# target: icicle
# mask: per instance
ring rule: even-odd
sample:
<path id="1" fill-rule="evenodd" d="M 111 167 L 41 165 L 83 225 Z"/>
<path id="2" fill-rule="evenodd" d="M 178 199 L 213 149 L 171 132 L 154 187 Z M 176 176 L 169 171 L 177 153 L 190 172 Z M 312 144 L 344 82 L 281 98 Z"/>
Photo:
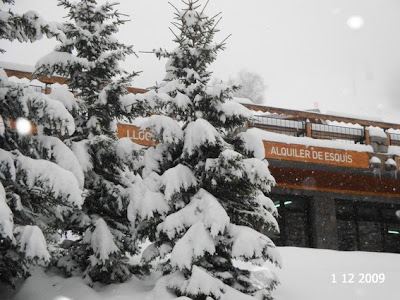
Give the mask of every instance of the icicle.
<path id="1" fill-rule="evenodd" d="M 379 177 L 380 180 L 381 178 L 381 169 L 379 168 L 374 168 L 373 171 L 374 177 Z"/>

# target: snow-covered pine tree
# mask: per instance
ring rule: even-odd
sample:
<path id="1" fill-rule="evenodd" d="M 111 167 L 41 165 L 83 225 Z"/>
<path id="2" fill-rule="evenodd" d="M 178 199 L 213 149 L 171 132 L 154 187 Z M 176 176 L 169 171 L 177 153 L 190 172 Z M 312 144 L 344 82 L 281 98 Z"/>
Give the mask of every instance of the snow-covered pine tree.
<path id="1" fill-rule="evenodd" d="M 71 135 L 75 129 L 73 118 L 61 103 L 50 98 L 43 94 L 34 92 L 29 86 L 22 84 L 17 84 L 9 80 L 4 70 L 0 68 L 0 216 L 0 281 L 15 286 L 15 282 L 29 274 L 28 269 L 30 263 L 34 262 L 48 264 L 51 255 L 46 244 L 56 242 L 57 238 L 54 234 L 65 217 L 69 216 L 73 209 L 82 205 L 81 188 L 83 184 L 83 173 L 80 177 L 80 166 L 74 154 L 57 138 L 44 135 L 44 131 L 59 136 Z M 1 11 L 1 38 L 10 40 L 33 41 L 39 38 L 49 27 L 38 15 L 29 12 L 21 16 L 10 11 L 6 12 Z M 37 125 L 38 133 L 36 136 L 19 134 L 11 124 L 21 118 L 25 118 Z M 3 3 L 11 3 L 14 1 L 3 1 Z"/>
<path id="2" fill-rule="evenodd" d="M 257 231 L 262 229 L 279 231 L 276 220 L 277 212 L 271 200 L 266 196 L 274 182 L 264 158 L 264 150 L 262 141 L 247 131 L 234 135 L 251 117 L 251 112 L 232 100 L 233 88 L 220 83 L 212 87 L 208 85 L 211 74 L 208 67 L 216 58 L 217 53 L 225 48 L 224 42 L 214 43 L 214 36 L 217 31 L 218 16 L 208 18 L 198 0 L 183 1 L 185 8 L 181 10 L 176 9 L 174 25 L 177 29 L 174 41 L 178 46 L 172 51 L 159 50 L 154 52 L 160 58 L 167 58 L 165 79 L 157 88 L 132 100 L 133 107 L 139 108 L 148 105 L 157 115 L 152 115 L 142 124 L 142 128 L 149 128 L 160 144 L 147 150 L 144 156 L 144 167 L 142 171 L 143 185 L 136 198 L 153 193 L 153 200 L 162 194 L 168 208 L 165 218 L 159 216 L 146 223 L 151 226 L 146 228 L 144 220 L 137 217 L 137 209 L 128 210 L 130 219 L 140 224 L 139 231 L 150 236 L 153 243 L 143 252 L 143 260 L 147 261 L 170 254 L 162 268 L 169 276 L 168 287 L 179 294 L 195 299 L 218 299 L 233 288 L 246 294 L 255 295 L 262 299 L 269 299 L 271 291 L 279 281 L 272 271 L 266 271 L 264 280 L 256 282 L 251 272 L 238 266 L 234 261 L 239 260 L 255 264 L 262 264 L 267 260 L 279 266 L 280 258 L 273 242 L 266 236 Z M 129 207 L 134 208 L 139 205 L 133 200 Z M 157 232 L 153 234 L 154 226 L 158 221 Z"/>
<path id="3" fill-rule="evenodd" d="M 9 10 L 0 9 L 0 38 L 9 40 L 10 41 L 17 40 L 21 42 L 32 42 L 41 39 L 43 35 L 45 35 L 50 38 L 54 36 L 60 39 L 63 39 L 63 34 L 59 32 L 56 23 L 51 22 L 47 22 L 40 17 L 35 11 L 29 11 L 23 14 L 17 14 Z M 0 0 L 5 4 L 13 5 L 15 1 L 13 0 Z M 0 52 L 4 52 L 4 49 L 0 49 Z"/>
<path id="4" fill-rule="evenodd" d="M 137 244 L 130 221 L 127 217 L 127 211 L 130 198 L 136 196 L 132 192 L 133 184 L 136 180 L 134 172 L 140 147 L 131 142 L 128 138 L 117 140 L 116 129 L 116 121 L 121 119 L 130 120 L 132 116 L 130 111 L 126 109 L 122 96 L 127 93 L 126 86 L 137 73 L 128 74 L 118 65 L 128 55 L 133 54 L 132 46 L 127 46 L 117 41 L 114 35 L 118 30 L 119 26 L 125 23 L 123 16 L 115 8 L 115 4 L 106 3 L 98 5 L 96 0 L 84 0 L 77 2 L 71 2 L 67 0 L 60 0 L 59 4 L 68 10 L 69 21 L 60 26 L 66 37 L 56 49 L 38 61 L 36 74 L 45 75 L 56 73 L 67 78 L 69 88 L 74 91 L 79 102 L 78 107 L 70 106 L 78 128 L 73 136 L 65 141 L 72 149 L 84 167 L 85 179 L 85 198 L 83 209 L 77 212 L 68 227 L 83 238 L 73 242 L 65 243 L 69 253 L 58 261 L 58 266 L 64 268 L 68 275 L 80 270 L 89 284 L 94 281 L 106 283 L 125 281 L 135 270 L 129 265 L 126 253 L 135 254 L 137 250 Z"/>

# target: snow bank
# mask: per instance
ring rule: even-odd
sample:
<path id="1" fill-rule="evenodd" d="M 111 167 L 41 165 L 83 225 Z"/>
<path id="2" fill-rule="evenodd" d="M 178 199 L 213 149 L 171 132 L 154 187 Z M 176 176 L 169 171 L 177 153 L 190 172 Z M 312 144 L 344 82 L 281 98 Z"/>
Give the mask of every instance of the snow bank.
<path id="1" fill-rule="evenodd" d="M 283 268 L 276 270 L 281 283 L 273 293 L 274 299 L 285 300 L 339 300 L 352 300 L 356 299 L 363 300 L 390 299 L 397 299 L 399 294 L 400 270 L 400 254 L 349 251 L 345 252 L 330 250 L 298 248 L 292 247 L 280 247 L 279 251 L 283 259 Z M 360 274 L 375 274 L 385 274 L 385 281 L 382 283 L 363 283 L 359 282 Z M 343 283 L 343 274 L 350 274 L 354 274 L 354 283 Z M 337 283 L 332 282 L 333 275 L 335 275 Z"/>
<path id="2" fill-rule="evenodd" d="M 400 255 L 388 253 L 360 252 L 344 252 L 331 250 L 313 249 L 290 247 L 277 247 L 282 257 L 283 268 L 274 270 L 278 275 L 281 283 L 272 294 L 275 299 L 284 300 L 353 300 L 357 299 L 362 300 L 395 299 L 399 292 L 400 272 Z M 185 297 L 175 298 L 166 287 L 175 274 L 162 277 L 156 282 L 152 277 L 141 280 L 134 277 L 122 284 L 113 284 L 103 287 L 91 288 L 86 285 L 80 277 L 63 278 L 51 273 L 45 273 L 40 269 L 33 269 L 31 277 L 26 280 L 19 291 L 13 291 L 0 288 L 0 299 L 19 300 L 52 300 L 56 299 L 115 300 L 128 300 L 135 299 L 158 300 L 189 299 Z M 354 273 L 356 280 L 360 273 L 366 274 L 370 273 L 385 274 L 385 283 L 369 284 L 356 282 L 352 284 L 339 283 L 344 274 Z M 225 291 L 220 300 L 255 300 L 255 298 L 242 294 L 225 285 Z M 253 267 L 254 272 L 264 271 L 263 267 Z M 335 274 L 337 283 L 332 283 L 332 274 Z"/>

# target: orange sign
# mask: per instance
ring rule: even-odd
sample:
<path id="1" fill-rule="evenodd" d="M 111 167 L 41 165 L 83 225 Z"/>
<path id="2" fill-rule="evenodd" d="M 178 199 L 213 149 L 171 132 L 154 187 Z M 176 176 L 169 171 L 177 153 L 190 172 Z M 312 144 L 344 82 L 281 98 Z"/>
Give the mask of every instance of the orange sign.
<path id="1" fill-rule="evenodd" d="M 136 126 L 132 125 L 122 124 L 117 124 L 118 136 L 118 138 L 128 137 L 129 138 L 134 142 L 141 145 L 146 146 L 155 146 L 156 142 L 155 141 L 151 139 L 151 134 L 149 130 L 140 130 L 140 128 Z"/>
<path id="2" fill-rule="evenodd" d="M 306 162 L 339 166 L 357 168 L 369 168 L 369 154 L 366 152 L 361 152 L 337 149 L 292 144 L 288 144 L 264 141 L 265 157 L 274 159 L 295 161 Z"/>

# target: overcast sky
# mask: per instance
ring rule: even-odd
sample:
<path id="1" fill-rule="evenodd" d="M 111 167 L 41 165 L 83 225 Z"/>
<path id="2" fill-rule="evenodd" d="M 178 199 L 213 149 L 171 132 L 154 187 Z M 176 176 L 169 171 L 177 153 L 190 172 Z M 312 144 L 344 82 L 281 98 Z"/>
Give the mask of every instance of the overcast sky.
<path id="1" fill-rule="evenodd" d="M 400 0 L 211 0 L 206 13 L 212 15 L 222 11 L 223 18 L 219 26 L 220 32 L 217 38 L 221 40 L 231 33 L 225 52 L 221 52 L 212 68 L 216 77 L 225 80 L 242 69 L 258 73 L 263 76 L 267 87 L 265 105 L 299 109 L 314 108 L 317 104 L 321 110 L 344 112 L 366 117 L 370 115 L 387 121 L 400 122 Z M 120 11 L 129 15 L 132 21 L 123 26 L 118 39 L 127 44 L 132 44 L 137 52 L 150 50 L 161 47 L 171 49 L 175 45 L 171 42 L 173 37 L 168 28 L 173 16 L 173 10 L 166 0 L 120 0 Z M 53 49 L 55 42 L 45 39 L 33 44 L 8 43 L 1 40 L 0 47 L 6 49 L 7 53 L 0 56 L 0 60 L 32 65 L 41 57 Z M 143 71 L 133 85 L 139 87 L 149 87 L 163 78 L 165 61 L 160 61 L 150 54 L 139 54 L 139 58 L 131 56 L 124 65 L 127 70 Z M 16 0 L 15 11 L 37 10 L 47 21 L 60 21 L 67 12 L 56 6 L 57 0 Z M 362 17 L 364 24 L 359 30 L 351 29 L 346 22 L 354 14 Z M 170 0 L 175 6 L 182 7 L 180 0 Z"/>

